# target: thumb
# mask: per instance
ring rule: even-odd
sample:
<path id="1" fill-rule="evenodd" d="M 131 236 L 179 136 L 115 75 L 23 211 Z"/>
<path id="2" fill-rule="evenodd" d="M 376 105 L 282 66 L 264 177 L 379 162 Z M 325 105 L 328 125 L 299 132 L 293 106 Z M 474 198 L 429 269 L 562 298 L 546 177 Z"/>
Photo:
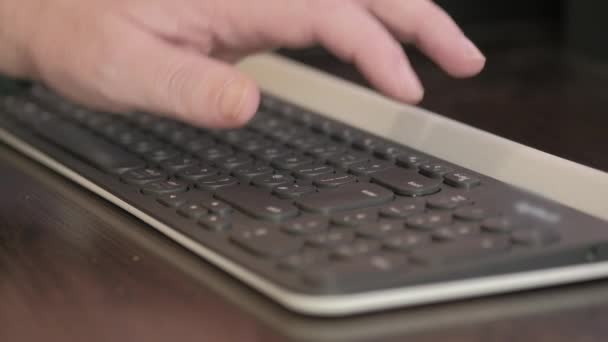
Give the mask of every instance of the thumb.
<path id="1" fill-rule="evenodd" d="M 195 125 L 216 128 L 236 127 L 245 124 L 255 113 L 260 100 L 259 90 L 255 82 L 249 77 L 230 65 L 188 49 L 171 44 L 161 39 L 142 32 L 137 32 L 138 37 L 127 39 L 128 45 L 120 48 L 110 62 L 112 70 L 110 81 L 111 93 L 115 94 L 125 105 L 144 111 L 154 112 L 173 117 Z"/>

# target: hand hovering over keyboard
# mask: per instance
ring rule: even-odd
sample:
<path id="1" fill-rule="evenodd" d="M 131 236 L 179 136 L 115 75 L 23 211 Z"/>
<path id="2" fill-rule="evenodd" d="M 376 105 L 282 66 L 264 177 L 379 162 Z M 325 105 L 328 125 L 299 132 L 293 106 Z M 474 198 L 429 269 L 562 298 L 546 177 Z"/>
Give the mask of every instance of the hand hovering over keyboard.
<path id="1" fill-rule="evenodd" d="M 415 103 L 423 97 L 423 89 L 398 41 L 414 43 L 449 74 L 458 77 L 473 76 L 484 67 L 485 58 L 444 12 L 429 0 L 108 0 L 0 0 L 0 72 L 13 76 L 26 77 L 42 81 L 74 100 L 98 108 L 117 111 L 141 110 L 164 113 L 196 125 L 212 127 L 229 127 L 241 125 L 253 116 L 259 101 L 259 91 L 254 81 L 230 65 L 247 54 L 278 47 L 300 48 L 320 43 L 344 61 L 354 63 L 376 88 L 385 94 L 401 101 Z"/>

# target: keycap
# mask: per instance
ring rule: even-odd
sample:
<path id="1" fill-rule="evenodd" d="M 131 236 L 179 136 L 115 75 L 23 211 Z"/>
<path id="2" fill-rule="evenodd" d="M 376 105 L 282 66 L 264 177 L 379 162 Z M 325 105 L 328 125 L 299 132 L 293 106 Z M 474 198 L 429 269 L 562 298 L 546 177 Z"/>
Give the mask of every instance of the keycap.
<path id="1" fill-rule="evenodd" d="M 244 212 L 249 215 L 263 220 L 274 221 L 282 221 L 297 216 L 299 212 L 296 207 L 286 201 L 281 200 L 275 197 L 263 190 L 255 187 L 239 185 L 218 190 L 215 194 L 217 198 Z"/>
<path id="2" fill-rule="evenodd" d="M 248 229 L 236 232 L 232 234 L 231 239 L 234 243 L 246 250 L 256 255 L 264 257 L 279 257 L 288 255 L 298 251 L 303 247 L 303 241 L 299 239 L 290 236 L 271 228 L 262 226 L 262 227 Z"/>
<path id="3" fill-rule="evenodd" d="M 147 183 L 164 180 L 168 178 L 167 174 L 163 171 L 159 169 L 153 168 L 141 168 L 124 172 L 121 176 L 121 180 L 127 184 L 138 185 L 143 185 Z"/>
<path id="4" fill-rule="evenodd" d="M 363 136 L 353 142 L 353 146 L 358 149 L 366 151 L 373 151 L 376 147 L 381 146 L 385 143 L 376 138 L 368 136 Z"/>
<path id="5" fill-rule="evenodd" d="M 404 223 L 401 221 L 387 220 L 383 220 L 383 221 L 364 224 L 358 227 L 356 231 L 357 235 L 367 238 L 374 239 L 381 239 L 393 234 L 400 232 L 404 230 Z"/>
<path id="6" fill-rule="evenodd" d="M 490 216 L 490 212 L 486 209 L 480 206 L 466 206 L 457 209 L 454 213 L 455 217 L 462 220 L 473 221 L 480 221 Z"/>
<path id="7" fill-rule="evenodd" d="M 235 186 L 239 183 L 238 179 L 228 175 L 217 175 L 199 180 L 196 184 L 196 187 L 204 191 L 215 191 L 222 188 Z"/>
<path id="8" fill-rule="evenodd" d="M 157 201 L 163 205 L 167 207 L 174 208 L 181 206 L 186 203 L 189 199 L 186 195 L 184 197 L 182 193 L 173 193 L 175 194 L 162 195 L 157 198 Z"/>
<path id="9" fill-rule="evenodd" d="M 239 144 L 239 148 L 243 150 L 251 153 L 255 153 L 257 151 L 262 149 L 273 145 L 273 142 L 267 139 L 263 138 L 254 138 L 241 142 L 243 143 Z"/>
<path id="10" fill-rule="evenodd" d="M 441 195 L 432 197 L 427 200 L 427 204 L 429 208 L 440 209 L 449 209 L 447 210 L 455 209 L 459 207 L 466 206 L 472 204 L 473 200 L 464 195 L 459 195 L 457 194 L 453 195 L 449 195 Z"/>
<path id="11" fill-rule="evenodd" d="M 453 171 L 452 167 L 443 164 L 435 163 L 428 163 L 419 166 L 420 173 L 428 177 L 435 178 L 441 178 L 445 175 Z"/>
<path id="12" fill-rule="evenodd" d="M 204 165 L 197 165 L 180 170 L 177 174 L 177 177 L 184 180 L 192 182 L 196 182 L 203 179 L 208 178 L 219 175 L 219 170 L 213 167 L 208 166 Z"/>
<path id="13" fill-rule="evenodd" d="M 296 200 L 296 204 L 303 209 L 309 211 L 328 214 L 340 211 L 370 207 L 388 202 L 394 197 L 393 193 L 377 185 L 365 183 L 352 183 L 340 187 L 323 190 L 322 192 L 306 195 Z"/>
<path id="14" fill-rule="evenodd" d="M 380 248 L 380 243 L 372 240 L 358 239 L 348 244 L 340 245 L 334 249 L 331 255 L 336 258 L 341 259 L 348 259 L 358 257 L 374 252 Z"/>
<path id="15" fill-rule="evenodd" d="M 273 189 L 273 193 L 279 197 L 285 199 L 293 199 L 298 198 L 302 196 L 316 191 L 316 188 L 312 186 L 295 183 L 285 184 L 277 186 Z"/>
<path id="16" fill-rule="evenodd" d="M 431 239 L 429 235 L 427 235 L 417 232 L 408 231 L 404 230 L 404 231 L 396 234 L 392 234 L 387 237 L 383 240 L 383 246 L 389 250 L 402 251 L 408 251 L 425 246 L 431 243 Z"/>
<path id="17" fill-rule="evenodd" d="M 285 156 L 294 154 L 293 150 L 286 147 L 280 146 L 270 146 L 265 148 L 260 149 L 255 152 L 256 157 L 262 160 L 268 161 L 272 161 L 274 159 Z"/>
<path id="18" fill-rule="evenodd" d="M 316 134 L 306 134 L 299 137 L 295 137 L 293 140 L 287 142 L 287 144 L 296 148 L 307 151 L 316 146 L 322 145 L 328 141 L 324 137 L 324 136 Z"/>
<path id="19" fill-rule="evenodd" d="M 291 234 L 300 235 L 307 235 L 314 234 L 326 231 L 328 227 L 329 223 L 328 219 L 322 216 L 310 215 L 306 215 L 294 219 L 287 222 L 283 224 L 283 230 Z"/>
<path id="20" fill-rule="evenodd" d="M 233 211 L 231 207 L 227 204 L 221 201 L 214 199 L 206 199 L 198 201 L 201 205 L 212 213 L 215 214 L 222 216 L 226 216 L 230 214 Z"/>
<path id="21" fill-rule="evenodd" d="M 307 239 L 307 243 L 313 246 L 318 247 L 323 247 L 327 248 L 334 247 L 344 244 L 349 243 L 354 240 L 354 235 L 352 231 L 346 230 L 331 230 L 319 233 L 310 235 Z"/>
<path id="22" fill-rule="evenodd" d="M 274 173 L 274 169 L 273 169 L 265 164 L 256 163 L 258 164 L 253 164 L 242 167 L 237 168 L 232 171 L 232 174 L 236 177 L 248 183 L 255 177 L 271 175 Z"/>
<path id="23" fill-rule="evenodd" d="M 294 178 L 288 175 L 280 173 L 275 174 L 256 177 L 252 179 L 252 184 L 259 187 L 270 190 L 278 186 L 282 185 L 291 184 L 295 182 Z"/>
<path id="24" fill-rule="evenodd" d="M 332 174 L 322 175 L 317 177 L 313 180 L 313 184 L 321 188 L 328 188 L 341 186 L 346 184 L 353 183 L 357 182 L 357 177 L 347 174 L 339 173 Z"/>
<path id="25" fill-rule="evenodd" d="M 366 256 L 357 258 L 347 262 L 333 263 L 323 267 L 314 268 L 304 273 L 302 277 L 302 281 L 316 288 L 323 289 L 330 291 L 343 291 L 347 289 L 359 288 L 363 287 L 368 288 L 374 288 L 394 279 L 398 278 L 408 271 L 408 265 L 407 258 L 402 255 L 377 252 L 379 253 L 372 253 Z"/>
<path id="26" fill-rule="evenodd" d="M 560 239 L 559 233 L 553 229 L 547 228 L 526 228 L 524 229 L 519 229 L 513 232 L 512 237 L 512 241 L 515 243 L 528 246 L 544 246 L 558 242 Z"/>
<path id="27" fill-rule="evenodd" d="M 394 161 L 398 157 L 407 153 L 406 149 L 390 144 L 383 145 L 377 146 L 374 148 L 374 155 L 382 159 Z"/>
<path id="28" fill-rule="evenodd" d="M 188 156 L 180 156 L 166 160 L 161 163 L 161 167 L 166 170 L 170 172 L 177 172 L 181 170 L 185 169 L 189 167 L 195 166 L 200 162 L 196 159 Z"/>
<path id="29" fill-rule="evenodd" d="M 312 157 L 300 155 L 287 155 L 289 156 L 278 157 L 272 161 L 272 166 L 282 170 L 293 170 L 300 167 L 312 164 L 315 160 Z"/>
<path id="30" fill-rule="evenodd" d="M 39 122 L 34 128 L 38 134 L 83 160 L 105 171 L 113 173 L 121 173 L 126 171 L 146 167 L 145 162 L 136 156 L 124 150 L 73 124 L 59 120 L 49 120 Z"/>
<path id="31" fill-rule="evenodd" d="M 244 167 L 253 163 L 254 160 L 248 155 L 240 153 L 230 156 L 221 158 L 214 160 L 214 164 L 221 168 L 228 170 L 232 170 L 237 168 Z"/>
<path id="32" fill-rule="evenodd" d="M 467 237 L 479 234 L 480 230 L 479 225 L 469 222 L 460 222 L 450 226 L 442 227 L 437 229 L 433 232 L 432 236 L 435 240 L 444 241 L 449 241 L 465 237 Z"/>
<path id="33" fill-rule="evenodd" d="M 188 191 L 188 185 L 185 183 L 178 180 L 164 180 L 162 181 L 157 181 L 145 184 L 141 188 L 142 193 L 148 195 L 152 195 L 157 196 L 175 193 L 180 193 Z"/>
<path id="34" fill-rule="evenodd" d="M 357 227 L 377 220 L 378 216 L 377 212 L 374 210 L 359 210 L 357 211 L 353 211 L 333 214 L 331 218 L 331 222 L 339 226 Z"/>
<path id="35" fill-rule="evenodd" d="M 412 169 L 417 169 L 420 165 L 428 163 L 428 159 L 422 156 L 417 155 L 413 154 L 405 154 L 397 156 L 396 160 L 396 164 L 400 166 Z"/>
<path id="36" fill-rule="evenodd" d="M 438 228 L 443 226 L 450 225 L 452 221 L 452 217 L 450 213 L 446 212 L 435 212 L 431 213 L 423 213 L 414 215 L 409 217 L 406 221 L 407 226 L 415 229 L 424 230 L 430 230 Z"/>
<path id="37" fill-rule="evenodd" d="M 128 149 L 134 152 L 141 154 L 149 153 L 150 152 L 163 147 L 163 143 L 156 139 L 147 137 L 142 139 L 141 139 L 128 146 Z"/>
<path id="38" fill-rule="evenodd" d="M 369 176 L 375 173 L 389 169 L 394 167 L 394 165 L 388 162 L 384 161 L 370 161 L 367 162 L 351 165 L 349 169 L 350 173 L 351 173 L 357 176 Z"/>
<path id="39" fill-rule="evenodd" d="M 324 164 L 315 163 L 317 164 L 313 164 L 299 167 L 293 169 L 292 171 L 295 176 L 299 178 L 306 179 L 313 179 L 317 177 L 323 175 L 332 174 L 336 171 L 334 168 Z"/>
<path id="40" fill-rule="evenodd" d="M 444 175 L 444 182 L 449 185 L 457 188 L 470 189 L 480 185 L 481 183 L 480 179 L 466 173 L 462 172 L 452 172 Z"/>
<path id="41" fill-rule="evenodd" d="M 329 260 L 328 252 L 314 249 L 309 249 L 302 252 L 296 254 L 290 255 L 281 260 L 278 265 L 280 268 L 288 270 L 300 270 L 309 269 L 313 267 L 317 267 L 328 262 Z"/>
<path id="42" fill-rule="evenodd" d="M 417 173 L 398 168 L 393 168 L 387 170 L 378 172 L 371 175 L 372 181 L 381 185 L 385 186 L 400 195 L 415 197 L 429 195 L 440 191 L 441 180 L 433 179 L 421 176 Z"/>
<path id="43" fill-rule="evenodd" d="M 494 217 L 486 219 L 482 223 L 482 229 L 489 232 L 498 233 L 509 233 L 515 228 L 515 224 L 513 220 L 508 217 L 502 216 L 498 217 Z"/>
<path id="44" fill-rule="evenodd" d="M 231 228 L 232 224 L 229 218 L 219 215 L 214 214 L 210 215 L 207 215 L 200 217 L 199 224 L 211 231 L 220 232 L 228 230 Z"/>
<path id="45" fill-rule="evenodd" d="M 195 152 L 196 156 L 208 161 L 214 161 L 214 160 L 230 156 L 234 154 L 234 151 L 231 147 L 223 145 L 216 145 L 212 146 L 206 147 Z"/>
<path id="46" fill-rule="evenodd" d="M 167 160 L 180 156 L 180 152 L 176 149 L 169 147 L 160 147 L 144 154 L 144 158 L 152 162 L 160 163 Z"/>
<path id="47" fill-rule="evenodd" d="M 194 219 L 198 219 L 204 215 L 208 213 L 208 210 L 203 206 L 201 204 L 190 202 L 191 203 L 186 203 L 179 207 L 178 209 L 178 213 L 183 216 L 189 218 Z"/>
<path id="48" fill-rule="evenodd" d="M 506 253 L 510 249 L 511 245 L 507 236 L 481 236 L 457 240 L 449 243 L 433 245 L 426 247 L 416 249 L 410 254 L 410 258 L 417 262 L 427 264 L 452 263 L 461 262 L 469 260 L 483 260 L 489 257 Z"/>
<path id="49" fill-rule="evenodd" d="M 424 211 L 426 206 L 426 200 L 419 198 L 399 198 L 393 202 L 381 208 L 380 213 L 381 216 L 389 218 L 396 218 L 394 219 L 406 218 L 415 214 L 420 213 Z"/>
<path id="50" fill-rule="evenodd" d="M 341 153 L 331 157 L 327 160 L 328 164 L 344 169 L 348 169 L 352 165 L 366 162 L 370 159 L 369 155 L 361 152 L 352 151 L 352 152 Z"/>
<path id="51" fill-rule="evenodd" d="M 215 141 L 212 138 L 208 137 L 197 137 L 190 140 L 183 145 L 184 149 L 191 153 L 195 153 L 204 149 L 212 146 L 215 145 Z"/>
<path id="52" fill-rule="evenodd" d="M 343 145 L 335 143 L 330 143 L 323 145 L 317 146 L 307 150 L 307 154 L 308 153 L 319 159 L 324 160 L 330 158 L 339 154 L 343 154 L 346 150 L 346 147 Z"/>

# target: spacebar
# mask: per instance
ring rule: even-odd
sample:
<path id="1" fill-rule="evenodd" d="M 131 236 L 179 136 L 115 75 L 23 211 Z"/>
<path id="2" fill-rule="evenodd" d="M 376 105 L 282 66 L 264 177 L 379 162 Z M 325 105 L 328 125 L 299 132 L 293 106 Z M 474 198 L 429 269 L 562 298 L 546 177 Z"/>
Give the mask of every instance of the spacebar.
<path id="1" fill-rule="evenodd" d="M 71 153 L 97 167 L 109 172 L 118 173 L 131 169 L 146 166 L 143 161 L 134 155 L 108 142 L 88 131 L 71 123 L 56 119 L 38 123 L 34 126 L 38 134 Z"/>

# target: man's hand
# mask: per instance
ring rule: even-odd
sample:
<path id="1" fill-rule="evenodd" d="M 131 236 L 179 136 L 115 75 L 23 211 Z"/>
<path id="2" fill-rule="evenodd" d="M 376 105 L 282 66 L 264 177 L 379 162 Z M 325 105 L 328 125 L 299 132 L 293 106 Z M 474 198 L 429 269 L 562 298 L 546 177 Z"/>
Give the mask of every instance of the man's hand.
<path id="1" fill-rule="evenodd" d="M 300 48 L 320 43 L 344 61 L 354 63 L 376 88 L 385 94 L 401 101 L 415 103 L 423 98 L 423 89 L 398 41 L 413 43 L 451 75 L 459 78 L 477 74 L 484 66 L 485 58 L 463 34 L 451 18 L 430 0 L 88 0 L 0 0 L 0 71 L 16 76 L 33 78 L 44 82 L 70 98 L 93 107 L 117 111 L 140 110 L 163 113 L 197 125 L 212 127 L 229 127 L 241 125 L 253 117 L 259 101 L 259 91 L 254 81 L 229 64 L 250 53 L 276 47 Z"/>

